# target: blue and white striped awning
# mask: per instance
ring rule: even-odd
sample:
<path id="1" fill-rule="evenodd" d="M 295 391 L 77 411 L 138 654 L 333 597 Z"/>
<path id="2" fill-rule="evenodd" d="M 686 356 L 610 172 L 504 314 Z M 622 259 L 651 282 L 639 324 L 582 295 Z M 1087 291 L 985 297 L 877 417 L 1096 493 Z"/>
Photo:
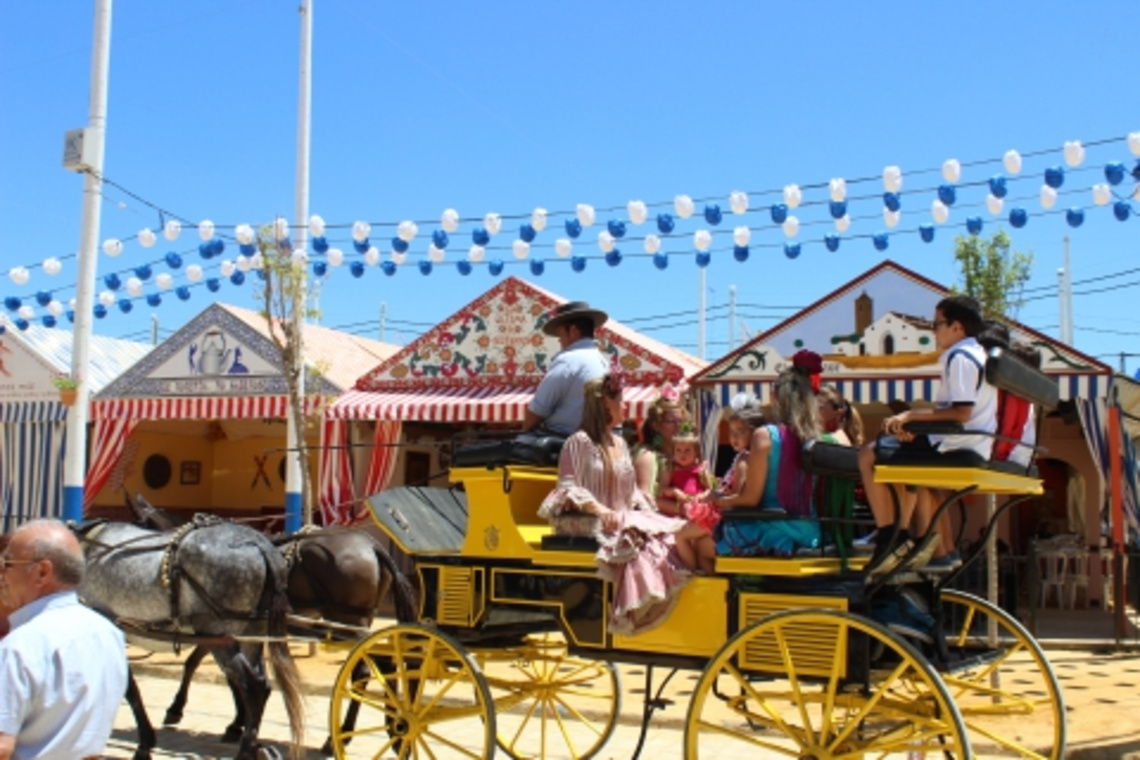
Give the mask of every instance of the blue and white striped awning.
<path id="1" fill-rule="evenodd" d="M 0 403 L 0 424 L 7 423 L 41 422 L 54 421 L 66 421 L 67 407 L 57 401 L 29 401 L 14 403 Z"/>

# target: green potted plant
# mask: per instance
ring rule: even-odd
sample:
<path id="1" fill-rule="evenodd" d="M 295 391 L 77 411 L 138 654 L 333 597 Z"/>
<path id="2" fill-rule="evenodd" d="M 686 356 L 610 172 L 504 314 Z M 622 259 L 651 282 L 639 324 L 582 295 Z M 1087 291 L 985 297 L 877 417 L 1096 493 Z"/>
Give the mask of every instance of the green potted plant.
<path id="1" fill-rule="evenodd" d="M 71 406 L 75 404 L 77 397 L 80 380 L 67 373 L 61 373 L 56 375 L 52 379 L 53 385 L 59 390 L 61 402 L 66 406 Z"/>

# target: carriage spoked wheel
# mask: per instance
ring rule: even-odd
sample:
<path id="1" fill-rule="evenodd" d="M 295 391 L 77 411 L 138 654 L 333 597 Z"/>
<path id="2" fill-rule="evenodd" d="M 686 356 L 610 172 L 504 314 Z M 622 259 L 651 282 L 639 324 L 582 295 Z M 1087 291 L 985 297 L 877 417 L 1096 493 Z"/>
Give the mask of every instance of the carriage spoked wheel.
<path id="1" fill-rule="evenodd" d="M 518 647 L 477 651 L 481 669 L 494 701 L 499 745 L 511 758 L 572 758 L 579 760 L 593 757 L 613 733 L 620 711 L 621 686 L 617 670 L 607 662 L 571 657 L 561 633 L 528 636 Z"/>
<path id="2" fill-rule="evenodd" d="M 1038 643 L 1019 622 L 1003 610 L 987 601 L 959 591 L 943 590 L 941 594 L 945 637 L 949 660 L 942 673 L 942 678 L 961 713 L 975 748 L 987 755 L 986 747 L 1004 756 L 1058 759 L 1064 757 L 1067 739 L 1066 714 L 1063 697 L 1056 675 Z M 995 629 L 996 640 L 990 640 L 991 621 Z"/>
<path id="3" fill-rule="evenodd" d="M 927 757 L 972 758 L 962 719 L 939 675 L 922 655 L 879 623 L 849 613 L 823 609 L 804 609 L 769 615 L 739 632 L 709 661 L 691 700 L 685 728 L 685 757 L 690 759 L 720 757 L 787 757 L 816 760 L 868 757 L 906 757 L 908 752 L 928 753 Z"/>
<path id="4" fill-rule="evenodd" d="M 335 757 L 462 758 L 486 758 L 494 755 L 496 735 L 494 709 L 487 686 L 473 658 L 449 635 L 428 626 L 410 624 L 389 627 L 369 635 L 352 650 L 337 676 L 332 693 L 330 716 L 331 744 Z M 356 725 L 351 730 L 342 730 L 342 722 L 352 704 L 360 705 Z M 365 665 L 367 677 L 352 676 L 358 664 Z"/>

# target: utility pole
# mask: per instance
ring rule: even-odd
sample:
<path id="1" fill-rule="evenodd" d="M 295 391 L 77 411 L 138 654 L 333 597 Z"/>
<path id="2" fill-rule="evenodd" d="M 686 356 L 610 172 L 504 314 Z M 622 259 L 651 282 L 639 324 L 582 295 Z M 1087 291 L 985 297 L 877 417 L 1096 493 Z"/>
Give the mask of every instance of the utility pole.
<path id="1" fill-rule="evenodd" d="M 379 323 L 379 341 L 384 343 L 386 334 L 387 308 L 386 302 L 381 302 L 380 306 Z"/>
<path id="2" fill-rule="evenodd" d="M 104 163 L 112 4 L 112 0 L 96 0 L 90 86 L 88 125 L 82 137 L 85 171 L 80 244 L 78 254 L 78 271 L 72 353 L 72 376 L 79 380 L 77 402 L 68 410 L 63 486 L 63 519 L 79 521 L 83 516 L 84 488 L 87 461 L 86 450 L 90 392 L 89 352 L 92 329 L 95 284 L 100 227 L 102 174 Z"/>
<path id="3" fill-rule="evenodd" d="M 152 346 L 157 346 L 159 339 L 159 320 L 156 314 L 151 314 L 151 340 Z"/>
<path id="4" fill-rule="evenodd" d="M 1063 319 L 1060 323 L 1061 328 L 1060 335 L 1061 341 L 1067 345 L 1072 346 L 1074 342 L 1074 317 L 1072 309 L 1072 277 L 1070 259 L 1070 238 L 1066 235 L 1063 239 L 1064 262 L 1063 275 L 1059 284 Z"/>

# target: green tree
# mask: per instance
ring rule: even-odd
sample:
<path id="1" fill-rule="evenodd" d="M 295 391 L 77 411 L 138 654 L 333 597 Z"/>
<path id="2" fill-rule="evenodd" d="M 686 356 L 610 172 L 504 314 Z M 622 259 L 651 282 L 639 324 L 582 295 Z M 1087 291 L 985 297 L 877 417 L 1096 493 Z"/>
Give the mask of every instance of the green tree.
<path id="1" fill-rule="evenodd" d="M 987 320 L 1006 316 L 1016 318 L 1017 312 L 1024 302 L 1022 296 L 1023 289 L 1030 276 L 1033 259 L 1033 251 L 1023 252 L 1012 250 L 1010 238 L 1004 231 L 1000 230 L 990 238 L 970 235 L 956 237 L 954 255 L 962 275 L 962 284 L 952 287 L 953 292 L 970 296 L 978 301 Z"/>

